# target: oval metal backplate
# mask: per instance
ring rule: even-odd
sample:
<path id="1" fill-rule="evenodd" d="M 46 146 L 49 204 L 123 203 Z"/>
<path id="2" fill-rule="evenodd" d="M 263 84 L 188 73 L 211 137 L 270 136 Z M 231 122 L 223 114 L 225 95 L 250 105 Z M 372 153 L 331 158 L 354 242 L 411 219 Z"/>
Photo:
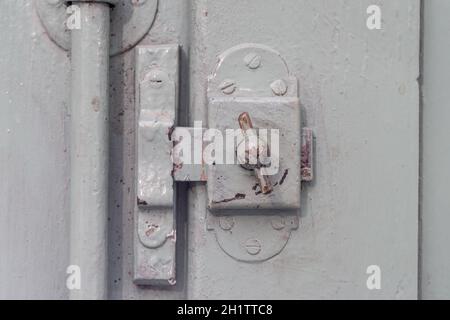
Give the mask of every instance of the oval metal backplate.
<path id="1" fill-rule="evenodd" d="M 156 15 L 158 4 L 158 0 L 119 0 L 117 5 L 111 9 L 111 28 L 110 49 L 111 57 L 120 54 L 132 48 L 143 39 L 150 29 L 154 21 Z M 65 24 L 68 17 L 66 3 L 62 0 L 40 0 L 34 1 L 39 17 L 49 36 L 57 45 L 65 50 L 69 50 L 71 45 L 70 36 L 70 31 Z"/>

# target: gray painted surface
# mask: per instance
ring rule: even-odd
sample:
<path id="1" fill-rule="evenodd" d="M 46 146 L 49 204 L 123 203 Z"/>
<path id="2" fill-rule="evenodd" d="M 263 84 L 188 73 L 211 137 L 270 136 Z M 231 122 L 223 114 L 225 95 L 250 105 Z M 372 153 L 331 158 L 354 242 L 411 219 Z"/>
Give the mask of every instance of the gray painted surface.
<path id="1" fill-rule="evenodd" d="M 35 12 L 31 1 L 0 1 L 1 20 L 0 25 L 0 69 L 2 73 L 0 80 L 0 177 L 0 281 L 0 298 L 66 298 L 68 294 L 65 284 L 65 273 L 69 257 L 69 217 L 68 198 L 69 192 L 68 113 L 70 89 L 70 64 L 66 53 L 55 46 L 46 35 Z"/>
<path id="2" fill-rule="evenodd" d="M 448 18 L 448 13 L 450 9 L 450 2 L 443 0 L 435 0 L 431 1 L 424 1 L 423 80 L 423 122 L 422 187 L 421 278 L 422 298 L 427 299 L 450 299 L 450 279 L 449 275 L 450 265 L 450 235 L 449 231 L 450 219 L 449 213 L 450 199 L 448 195 L 450 176 L 448 165 L 450 161 L 450 146 L 448 141 L 450 134 L 448 120 L 450 116 L 450 92 L 448 88 L 450 81 L 450 45 L 448 40 L 450 32 L 450 22 Z"/>
<path id="3" fill-rule="evenodd" d="M 213 70 L 217 55 L 237 44 L 249 42 L 261 43 L 276 49 L 285 59 L 293 75 L 299 78 L 300 94 L 307 126 L 314 128 L 316 137 L 316 181 L 303 190 L 300 229 L 292 234 L 289 242 L 280 255 L 266 263 L 256 264 L 238 263 L 220 250 L 212 234 L 205 231 L 205 186 L 197 185 L 190 189 L 188 298 L 417 298 L 418 161 L 419 99 L 417 78 L 419 74 L 419 1 L 381 1 L 384 25 L 382 31 L 369 31 L 365 26 L 366 8 L 374 1 L 289 1 L 285 0 L 261 1 L 211 1 L 201 0 L 194 3 L 193 37 L 190 120 L 206 120 L 205 105 L 205 79 Z M 366 287 L 366 267 L 373 264 L 379 265 L 383 272 L 382 291 L 369 291 Z"/>
<path id="4" fill-rule="evenodd" d="M 383 31 L 369 31 L 366 27 L 366 8 L 374 1 L 334 0 L 266 0 L 263 7 L 258 0 L 207 1 L 161 0 L 154 25 L 142 45 L 179 43 L 181 47 L 180 125 L 193 125 L 194 120 L 207 120 L 206 99 L 207 77 L 214 69 L 217 55 L 235 45 L 251 42 L 267 45 L 279 51 L 300 83 L 303 122 L 314 129 L 316 137 L 316 180 L 303 190 L 300 226 L 280 255 L 266 263 L 248 264 L 235 261 L 222 251 L 211 233 L 206 230 L 206 186 L 202 183 L 193 183 L 187 191 L 188 199 L 180 192 L 180 209 L 187 199 L 189 212 L 178 211 L 178 285 L 169 291 L 135 286 L 132 281 L 134 186 L 135 154 L 134 57 L 133 50 L 111 59 L 110 82 L 109 297 L 115 299 L 208 298 L 417 298 L 418 163 L 419 105 L 417 78 L 419 74 L 419 0 L 379 1 L 383 14 Z M 0 1 L 0 69 L 5 76 L 0 77 L 0 173 L 0 298 L 66 298 L 65 271 L 68 264 L 69 231 L 68 186 L 69 171 L 67 113 L 70 90 L 70 60 L 67 54 L 48 39 L 32 7 L 32 1 L 4 1 Z M 374 263 L 382 268 L 382 291 L 369 291 L 366 287 L 366 268 Z"/>

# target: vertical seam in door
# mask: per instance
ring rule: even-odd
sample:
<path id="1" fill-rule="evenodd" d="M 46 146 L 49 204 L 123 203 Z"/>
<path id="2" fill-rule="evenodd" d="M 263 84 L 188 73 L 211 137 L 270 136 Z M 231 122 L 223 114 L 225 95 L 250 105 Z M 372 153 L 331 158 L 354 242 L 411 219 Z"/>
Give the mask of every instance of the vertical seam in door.
<path id="1" fill-rule="evenodd" d="M 423 213 L 422 202 L 422 195 L 423 153 L 423 76 L 424 42 L 424 0 L 420 0 L 420 16 L 419 35 L 420 39 L 419 44 L 420 45 L 419 52 L 419 75 L 418 79 L 419 93 L 419 161 L 418 200 L 418 252 L 417 261 L 418 265 L 417 274 L 417 297 L 420 301 L 422 298 L 422 217 Z"/>

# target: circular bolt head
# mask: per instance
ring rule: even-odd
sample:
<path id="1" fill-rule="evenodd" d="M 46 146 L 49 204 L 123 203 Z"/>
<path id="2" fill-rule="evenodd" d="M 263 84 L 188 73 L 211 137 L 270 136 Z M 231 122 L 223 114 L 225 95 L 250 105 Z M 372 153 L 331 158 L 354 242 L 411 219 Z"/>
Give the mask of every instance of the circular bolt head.
<path id="1" fill-rule="evenodd" d="M 261 245 L 259 241 L 256 239 L 251 239 L 247 240 L 244 246 L 248 253 L 248 254 L 252 255 L 256 255 L 260 253 L 261 249 Z"/>
<path id="2" fill-rule="evenodd" d="M 235 81 L 234 80 L 226 79 L 220 84 L 219 89 L 225 94 L 232 94 L 236 89 Z"/>
<path id="3" fill-rule="evenodd" d="M 255 53 L 249 53 L 246 57 L 245 55 L 244 61 L 247 67 L 251 69 L 256 69 L 260 67 L 261 65 L 261 56 Z"/>
<path id="4" fill-rule="evenodd" d="M 220 227 L 224 230 L 227 231 L 231 230 L 234 227 L 235 223 L 234 218 L 232 217 L 220 217 L 219 222 Z"/>
<path id="5" fill-rule="evenodd" d="M 278 96 L 282 96 L 286 94 L 288 88 L 286 82 L 283 80 L 275 80 L 270 86 L 274 94 Z"/>
<path id="6" fill-rule="evenodd" d="M 285 223 L 284 218 L 280 216 L 277 216 L 272 219 L 271 224 L 273 228 L 273 229 L 277 230 L 281 230 L 285 228 Z"/>

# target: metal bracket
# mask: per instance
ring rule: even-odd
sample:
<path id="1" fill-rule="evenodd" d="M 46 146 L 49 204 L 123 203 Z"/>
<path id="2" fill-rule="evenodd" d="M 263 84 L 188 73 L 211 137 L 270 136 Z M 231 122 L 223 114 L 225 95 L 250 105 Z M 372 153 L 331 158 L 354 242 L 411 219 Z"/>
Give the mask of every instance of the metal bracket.
<path id="1" fill-rule="evenodd" d="M 176 281 L 175 271 L 176 224 L 174 199 L 176 195 L 176 190 L 172 176 L 173 167 L 171 157 L 172 148 L 171 133 L 176 122 L 176 112 L 178 101 L 178 70 L 179 52 L 178 45 L 166 46 L 139 46 L 136 51 L 136 95 L 137 117 L 136 151 L 137 167 L 137 198 L 135 210 L 134 269 L 134 280 L 136 284 L 145 285 L 174 285 Z"/>
<path id="2" fill-rule="evenodd" d="M 149 31 L 153 23 L 157 10 L 158 0 L 114 0 L 117 4 L 111 9 L 111 20 L 110 55 L 113 56 L 120 54 L 134 47 Z M 71 45 L 70 36 L 70 31 L 67 27 L 66 23 L 69 16 L 67 9 L 68 0 L 40 0 L 34 1 L 39 17 L 49 36 L 56 44 L 65 50 L 69 50 Z M 111 0 L 101 0 L 109 3 Z M 81 28 L 83 23 L 81 20 Z"/>

